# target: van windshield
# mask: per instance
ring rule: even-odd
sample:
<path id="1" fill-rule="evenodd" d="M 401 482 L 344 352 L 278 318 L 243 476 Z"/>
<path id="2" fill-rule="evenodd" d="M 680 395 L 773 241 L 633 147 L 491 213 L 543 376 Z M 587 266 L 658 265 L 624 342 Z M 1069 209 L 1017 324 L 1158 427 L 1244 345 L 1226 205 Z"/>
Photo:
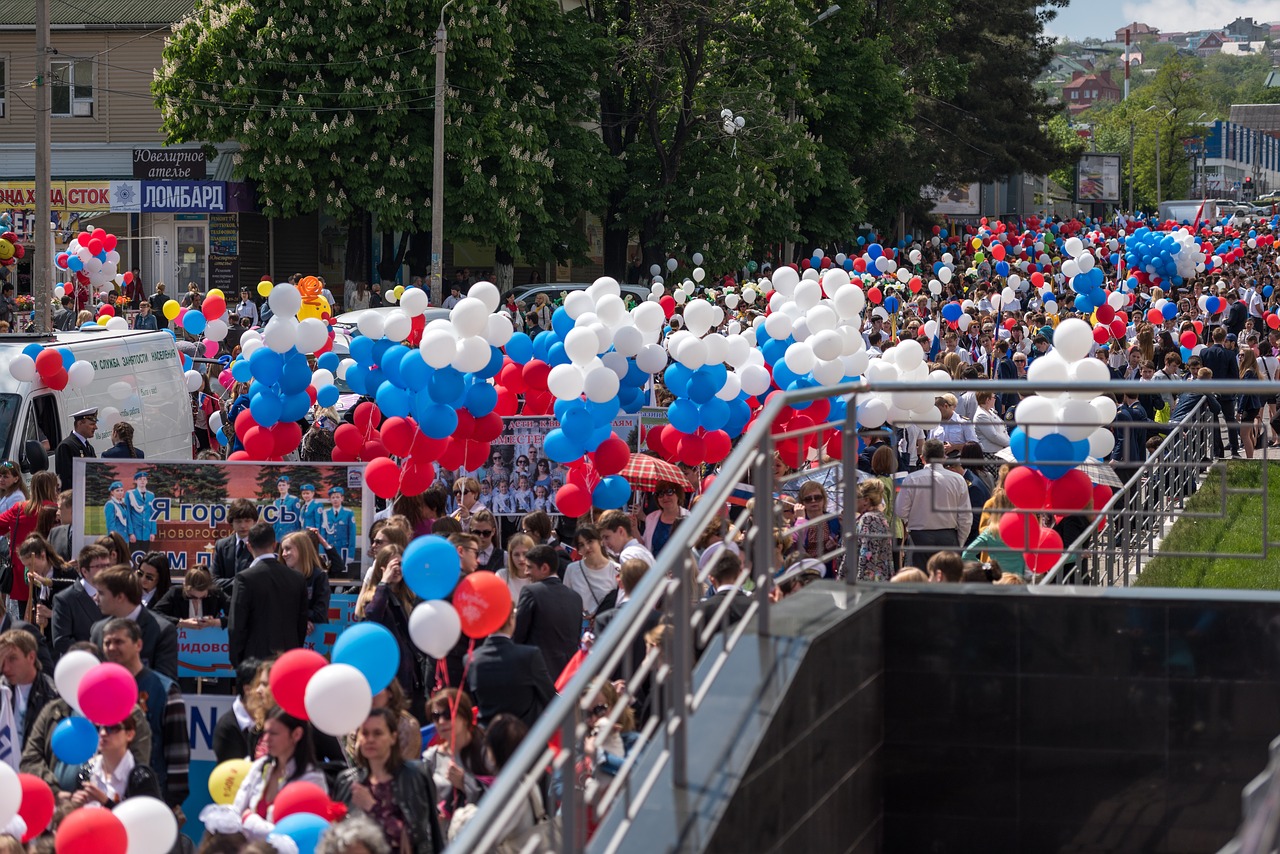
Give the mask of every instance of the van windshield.
<path id="1" fill-rule="evenodd" d="M 14 425 L 17 417 L 21 402 L 21 398 L 14 394 L 0 394 L 0 446 L 8 451 L 4 459 L 11 460 L 17 460 L 18 449 L 12 447 L 12 437 Z"/>

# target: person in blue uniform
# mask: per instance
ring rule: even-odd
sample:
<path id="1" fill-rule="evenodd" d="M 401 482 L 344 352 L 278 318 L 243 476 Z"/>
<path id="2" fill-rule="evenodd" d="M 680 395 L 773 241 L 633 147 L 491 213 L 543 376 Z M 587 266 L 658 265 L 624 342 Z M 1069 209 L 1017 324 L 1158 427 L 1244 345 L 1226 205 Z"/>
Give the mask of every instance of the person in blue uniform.
<path id="1" fill-rule="evenodd" d="M 356 534 L 353 511 L 343 507 L 345 489 L 335 486 L 328 491 L 330 506 L 321 512 L 321 533 L 330 546 L 339 551 L 345 561 L 355 560 L 358 555 L 356 548 Z"/>
<path id="2" fill-rule="evenodd" d="M 321 525 L 321 513 L 323 506 L 321 501 L 315 498 L 315 488 L 313 484 L 308 483 L 302 485 L 300 490 L 301 496 L 299 510 L 302 528 L 319 530 Z"/>
<path id="3" fill-rule="evenodd" d="M 134 487 L 126 496 L 130 521 L 129 543 L 135 547 L 134 551 L 149 552 L 157 531 L 157 525 L 153 517 L 155 494 L 147 489 L 148 483 L 148 471 L 140 470 L 133 475 Z"/>
<path id="4" fill-rule="evenodd" d="M 300 502 L 298 498 L 290 494 L 290 478 L 286 476 L 281 476 L 278 481 L 277 485 L 279 497 L 271 504 L 275 509 L 275 518 L 273 525 L 278 542 L 282 541 L 287 534 L 292 533 L 301 529 L 301 516 L 299 512 Z"/>
<path id="5" fill-rule="evenodd" d="M 118 533 L 128 542 L 131 530 L 129 507 L 125 499 L 125 488 L 121 481 L 113 481 L 110 485 L 110 498 L 104 506 L 104 513 L 106 529 L 108 534 Z"/>

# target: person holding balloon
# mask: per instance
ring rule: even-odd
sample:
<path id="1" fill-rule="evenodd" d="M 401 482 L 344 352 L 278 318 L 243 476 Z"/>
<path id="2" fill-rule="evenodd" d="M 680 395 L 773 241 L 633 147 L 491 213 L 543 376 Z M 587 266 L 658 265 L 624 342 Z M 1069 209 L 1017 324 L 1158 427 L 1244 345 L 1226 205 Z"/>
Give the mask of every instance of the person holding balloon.
<path id="1" fill-rule="evenodd" d="M 424 708 L 427 687 L 424 683 L 419 653 L 410 638 L 409 616 L 418 600 L 414 593 L 405 582 L 402 564 L 404 549 L 394 545 L 387 545 L 380 550 L 356 606 L 356 617 L 380 624 L 391 633 L 400 651 L 400 659 L 396 675 L 401 686 L 410 697 L 408 709 L 416 715 Z"/>
<path id="2" fill-rule="evenodd" d="M 307 721 L 298 719 L 277 706 L 267 714 L 263 727 L 262 741 L 266 754 L 255 760 L 238 789 L 232 805 L 236 813 L 243 817 L 255 814 L 268 821 L 273 821 L 272 806 L 277 796 L 287 784 L 297 781 L 309 782 L 328 792 L 326 777 L 317 765 L 311 725 Z"/>
<path id="3" fill-rule="evenodd" d="M 161 799 L 161 790 L 155 771 L 145 763 L 138 763 L 129 749 L 137 735 L 136 726 L 129 717 L 118 724 L 98 726 L 99 749 L 79 774 L 79 787 L 73 792 L 60 792 L 59 798 L 76 806 L 94 805 L 113 808 L 127 798 L 145 796 Z"/>

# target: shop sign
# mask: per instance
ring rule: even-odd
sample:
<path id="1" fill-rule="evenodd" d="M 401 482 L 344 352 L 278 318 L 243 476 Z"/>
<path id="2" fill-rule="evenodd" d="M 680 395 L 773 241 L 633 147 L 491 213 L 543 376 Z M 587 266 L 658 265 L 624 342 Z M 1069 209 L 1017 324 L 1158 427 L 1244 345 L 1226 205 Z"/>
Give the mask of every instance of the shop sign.
<path id="1" fill-rule="evenodd" d="M 54 180 L 50 186 L 50 205 L 53 210 L 64 210 L 80 212 L 111 210 L 110 181 Z M 0 181 L 0 209 L 31 209 L 36 206 L 35 181 Z"/>
<path id="2" fill-rule="evenodd" d="M 207 163 L 204 151 L 199 149 L 133 149 L 133 178 L 140 180 L 203 180 L 207 175 Z"/>

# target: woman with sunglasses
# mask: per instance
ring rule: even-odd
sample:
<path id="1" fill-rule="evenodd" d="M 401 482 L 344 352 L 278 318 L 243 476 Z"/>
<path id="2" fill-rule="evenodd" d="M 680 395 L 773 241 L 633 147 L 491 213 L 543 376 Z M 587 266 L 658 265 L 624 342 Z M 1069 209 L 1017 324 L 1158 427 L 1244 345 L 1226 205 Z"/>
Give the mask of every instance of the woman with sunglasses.
<path id="1" fill-rule="evenodd" d="M 397 643 L 401 655 L 396 676 L 410 700 L 408 709 L 420 714 L 424 708 L 426 689 L 423 676 L 422 655 L 410 640 L 409 617 L 418 600 L 403 579 L 401 562 L 404 550 L 396 546 L 387 545 L 380 551 L 356 605 L 356 618 L 378 623 L 390 631 Z"/>
<path id="2" fill-rule="evenodd" d="M 17 610 L 11 612 L 16 618 L 26 610 L 29 593 L 24 566 L 19 553 L 19 546 L 34 532 L 46 538 L 56 524 L 58 504 L 58 476 L 51 472 L 39 472 L 32 477 L 29 496 L 25 502 L 13 504 L 8 510 L 0 514 L 0 535 L 8 538 L 7 543 L 12 571 L 11 578 L 3 591 Z"/>
<path id="3" fill-rule="evenodd" d="M 464 532 L 468 532 L 472 521 L 472 516 L 479 511 L 488 509 L 479 501 L 480 489 L 479 481 L 471 477 L 460 477 L 455 480 L 453 487 L 453 495 L 458 507 L 451 515 L 462 525 Z"/>
<path id="4" fill-rule="evenodd" d="M 497 540 L 498 530 L 496 517 L 488 509 L 481 509 L 473 514 L 470 525 L 470 533 L 479 540 L 478 569 L 494 572 L 500 571 L 506 564 L 506 556 L 503 550 L 497 546 Z"/>
<path id="5" fill-rule="evenodd" d="M 689 512 L 683 505 L 684 490 L 676 484 L 661 480 L 656 486 L 655 493 L 658 509 L 648 514 L 644 522 L 644 544 L 655 557 L 670 539 L 681 520 L 688 516 Z"/>
<path id="6" fill-rule="evenodd" d="M 475 708 L 468 694 L 449 687 L 432 695 L 428 708 L 430 719 L 436 729 L 434 739 L 424 755 L 424 765 L 433 777 L 439 802 L 442 806 L 440 821 L 446 833 L 453 814 L 465 805 L 478 803 L 486 788 L 481 778 L 488 780 L 483 750 L 485 731 L 475 723 Z"/>
<path id="7" fill-rule="evenodd" d="M 150 551 L 142 558 L 137 569 L 137 573 L 142 590 L 142 603 L 145 608 L 153 608 L 168 592 L 172 587 L 171 568 L 169 560 L 165 553 L 157 551 Z"/>
<path id="8" fill-rule="evenodd" d="M 799 497 L 804 519 L 798 518 L 794 535 L 795 544 L 804 552 L 803 557 L 821 561 L 826 569 L 825 578 L 836 578 L 843 559 L 825 557 L 839 548 L 841 540 L 841 524 L 836 516 L 822 520 L 828 513 L 828 498 L 825 488 L 817 482 L 809 481 L 800 486 Z"/>
<path id="9" fill-rule="evenodd" d="M 62 792 L 59 797 L 64 801 L 79 807 L 90 805 L 112 808 L 127 798 L 138 796 L 162 798 L 160 786 L 155 772 L 150 766 L 136 761 L 129 748 L 136 737 L 136 726 L 131 717 L 122 722 L 111 726 L 98 726 L 99 750 L 79 772 L 80 787 L 73 792 Z"/>

